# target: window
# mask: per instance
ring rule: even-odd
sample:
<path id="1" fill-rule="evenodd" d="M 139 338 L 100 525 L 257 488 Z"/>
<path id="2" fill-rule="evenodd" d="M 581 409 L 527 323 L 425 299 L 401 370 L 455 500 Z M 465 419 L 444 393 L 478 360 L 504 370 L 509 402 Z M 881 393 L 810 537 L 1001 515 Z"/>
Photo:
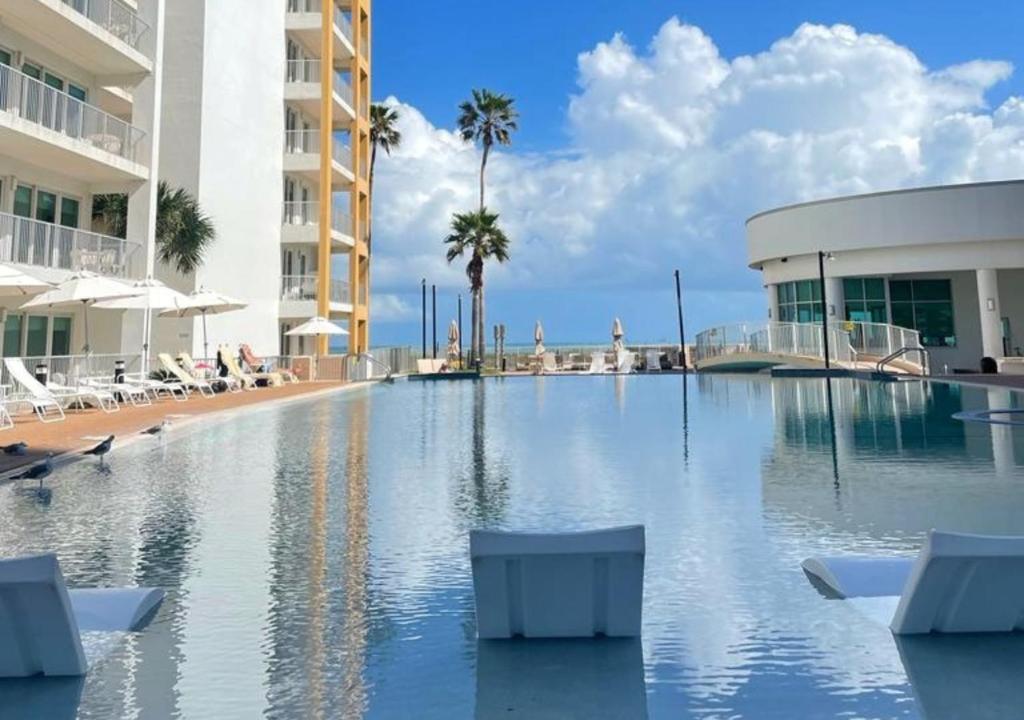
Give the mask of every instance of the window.
<path id="1" fill-rule="evenodd" d="M 32 205 L 34 190 L 29 186 L 20 185 L 16 188 L 13 209 L 14 214 L 21 217 L 32 217 Z"/>
<path id="2" fill-rule="evenodd" d="M 52 224 L 56 221 L 57 201 L 57 195 L 53 193 L 39 190 L 36 195 L 36 202 L 35 219 Z"/>
<path id="3" fill-rule="evenodd" d="M 804 323 L 821 321 L 821 301 L 820 284 L 818 280 L 806 280 L 779 284 L 776 288 L 779 307 L 779 316 L 776 320 L 782 322 L 795 322 Z"/>
<path id="4" fill-rule="evenodd" d="M 880 278 L 845 278 L 843 282 L 845 301 L 845 319 L 858 322 L 888 323 L 888 315 L 886 304 L 884 279 Z"/>
<path id="5" fill-rule="evenodd" d="M 956 342 L 950 281 L 945 279 L 926 280 L 891 280 L 889 284 L 892 315 L 892 324 L 899 326 L 917 330 L 924 346 L 937 347 L 956 346 Z"/>
<path id="6" fill-rule="evenodd" d="M 71 317 L 52 317 L 51 338 L 51 347 L 50 354 L 56 356 L 71 355 Z"/>
<path id="7" fill-rule="evenodd" d="M 45 356 L 47 353 L 47 335 L 48 317 L 30 315 L 27 319 L 27 331 L 25 355 L 29 357 Z"/>
<path id="8" fill-rule="evenodd" d="M 65 227 L 74 228 L 78 228 L 79 212 L 79 201 L 71 198 L 63 197 L 60 204 L 60 224 Z"/>
<path id="9" fill-rule="evenodd" d="M 22 315 L 14 314 L 8 314 L 7 319 L 4 325 L 3 344 L 3 356 L 6 357 L 20 356 L 22 328 Z"/>

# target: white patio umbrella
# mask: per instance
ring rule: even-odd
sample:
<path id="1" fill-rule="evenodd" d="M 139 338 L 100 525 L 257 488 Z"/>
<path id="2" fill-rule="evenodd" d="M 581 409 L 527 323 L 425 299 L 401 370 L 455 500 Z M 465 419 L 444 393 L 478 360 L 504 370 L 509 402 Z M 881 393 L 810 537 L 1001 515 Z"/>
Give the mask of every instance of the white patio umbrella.
<path id="1" fill-rule="evenodd" d="M 7 296 L 33 295 L 44 291 L 53 288 L 52 284 L 41 280 L 8 265 L 0 265 L 0 295 Z"/>
<path id="2" fill-rule="evenodd" d="M 624 344 L 622 340 L 624 336 L 624 330 L 621 322 L 619 318 L 615 318 L 613 322 L 612 334 L 613 340 L 613 351 L 617 353 L 624 350 Z"/>
<path id="3" fill-rule="evenodd" d="M 459 339 L 459 333 L 456 320 L 453 319 L 449 325 L 448 336 L 448 347 L 447 352 L 449 361 L 452 361 L 460 356 Z"/>
<path id="4" fill-rule="evenodd" d="M 309 336 L 332 335 L 349 335 L 348 331 L 323 317 L 317 316 L 286 332 L 285 334 L 291 336 Z"/>
<path id="5" fill-rule="evenodd" d="M 209 359 L 206 316 L 235 311 L 246 307 L 247 303 L 215 291 L 206 289 L 201 287 L 178 302 L 171 308 L 160 313 L 160 317 L 177 317 L 181 318 L 203 316 L 204 357 Z"/>
<path id="6" fill-rule="evenodd" d="M 540 321 L 538 320 L 535 326 L 534 338 L 535 342 L 535 355 L 539 356 L 544 354 L 545 350 L 543 343 L 544 339 L 544 332 Z"/>
<path id="7" fill-rule="evenodd" d="M 22 305 L 22 309 L 45 307 L 49 308 L 82 306 L 84 310 L 85 330 L 85 345 L 84 350 L 87 355 L 90 351 L 89 341 L 88 306 L 104 300 L 110 300 L 138 295 L 140 291 L 123 282 L 87 271 L 79 271 L 49 290 L 38 295 Z"/>
<path id="8" fill-rule="evenodd" d="M 143 337 L 143 353 L 142 366 L 145 372 L 149 365 L 149 350 L 151 343 L 152 321 L 152 311 L 173 308 L 178 304 L 188 300 L 188 296 L 167 286 L 155 278 L 149 277 L 144 280 L 135 282 L 130 286 L 140 294 L 127 297 L 97 302 L 94 307 L 105 309 L 124 310 L 144 310 Z"/>

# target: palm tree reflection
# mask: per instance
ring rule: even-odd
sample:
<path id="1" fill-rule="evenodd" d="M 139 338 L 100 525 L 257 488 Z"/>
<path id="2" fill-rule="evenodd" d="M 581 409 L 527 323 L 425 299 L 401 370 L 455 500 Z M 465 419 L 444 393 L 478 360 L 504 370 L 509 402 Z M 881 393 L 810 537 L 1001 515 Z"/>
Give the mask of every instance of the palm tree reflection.
<path id="1" fill-rule="evenodd" d="M 488 437 L 486 427 L 486 393 L 489 381 L 477 380 L 472 383 L 472 420 L 470 450 L 467 468 L 460 473 L 455 499 L 456 510 L 473 527 L 486 527 L 499 525 L 503 519 L 508 501 L 509 481 L 509 467 L 500 455 L 488 462 L 489 444 L 492 440 Z"/>

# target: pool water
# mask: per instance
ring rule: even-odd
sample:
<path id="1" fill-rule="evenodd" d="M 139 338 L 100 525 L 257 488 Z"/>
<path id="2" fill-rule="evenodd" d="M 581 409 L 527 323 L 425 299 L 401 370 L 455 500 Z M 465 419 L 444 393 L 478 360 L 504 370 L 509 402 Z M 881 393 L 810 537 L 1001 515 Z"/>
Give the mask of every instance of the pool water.
<path id="1" fill-rule="evenodd" d="M 1010 392 L 941 384 L 832 381 L 832 414 L 823 379 L 669 375 L 665 376 L 512 378 L 453 382 L 400 382 L 240 413 L 133 444 L 110 455 L 107 471 L 88 461 L 58 469 L 47 505 L 13 485 L 0 486 L 0 556 L 55 551 L 70 586 L 148 584 L 166 588 L 168 596 L 150 628 L 136 635 L 85 637 L 92 668 L 84 680 L 0 681 L 0 717 L 175 718 L 833 718 L 1010 718 L 1024 713 L 1024 638 L 959 637 L 896 642 L 881 619 L 815 592 L 800 569 L 802 558 L 820 554 L 914 555 L 927 529 L 1024 534 L 1024 429 L 954 421 L 953 412 L 1020 405 Z M 467 532 L 478 527 L 550 531 L 633 524 L 648 529 L 642 641 L 479 643 L 475 637 Z"/>

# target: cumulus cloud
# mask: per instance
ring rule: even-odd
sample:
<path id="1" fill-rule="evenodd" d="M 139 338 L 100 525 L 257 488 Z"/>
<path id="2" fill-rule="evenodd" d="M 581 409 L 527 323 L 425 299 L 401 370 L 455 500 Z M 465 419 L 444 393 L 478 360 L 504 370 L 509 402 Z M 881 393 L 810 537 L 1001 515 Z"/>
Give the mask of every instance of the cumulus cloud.
<path id="1" fill-rule="evenodd" d="M 1014 96 L 993 109 L 986 102 L 988 90 L 1011 75 L 1009 63 L 981 59 L 940 69 L 928 69 L 912 51 L 881 35 L 861 33 L 848 26 L 803 25 L 760 53 L 727 59 L 702 29 L 671 18 L 641 50 L 619 34 L 578 55 L 578 87 L 569 100 L 567 118 L 522 117 L 522 123 L 567 123 L 568 138 L 562 151 L 546 154 L 522 154 L 502 149 L 493 154 L 488 171 L 488 205 L 499 211 L 513 242 L 511 264 L 489 270 L 490 284 L 499 288 L 645 288 L 679 265 L 692 288 L 750 294 L 760 286 L 758 276 L 746 267 L 744 219 L 771 206 L 834 195 L 938 183 L 1024 176 L 1024 101 Z M 389 97 L 400 110 L 404 145 L 390 157 L 378 158 L 375 217 L 375 287 L 396 291 L 412 287 L 422 275 L 454 287 L 465 283 L 462 267 L 447 267 L 440 248 L 452 212 L 474 207 L 479 153 L 451 131 L 434 126 L 415 108 Z"/>

